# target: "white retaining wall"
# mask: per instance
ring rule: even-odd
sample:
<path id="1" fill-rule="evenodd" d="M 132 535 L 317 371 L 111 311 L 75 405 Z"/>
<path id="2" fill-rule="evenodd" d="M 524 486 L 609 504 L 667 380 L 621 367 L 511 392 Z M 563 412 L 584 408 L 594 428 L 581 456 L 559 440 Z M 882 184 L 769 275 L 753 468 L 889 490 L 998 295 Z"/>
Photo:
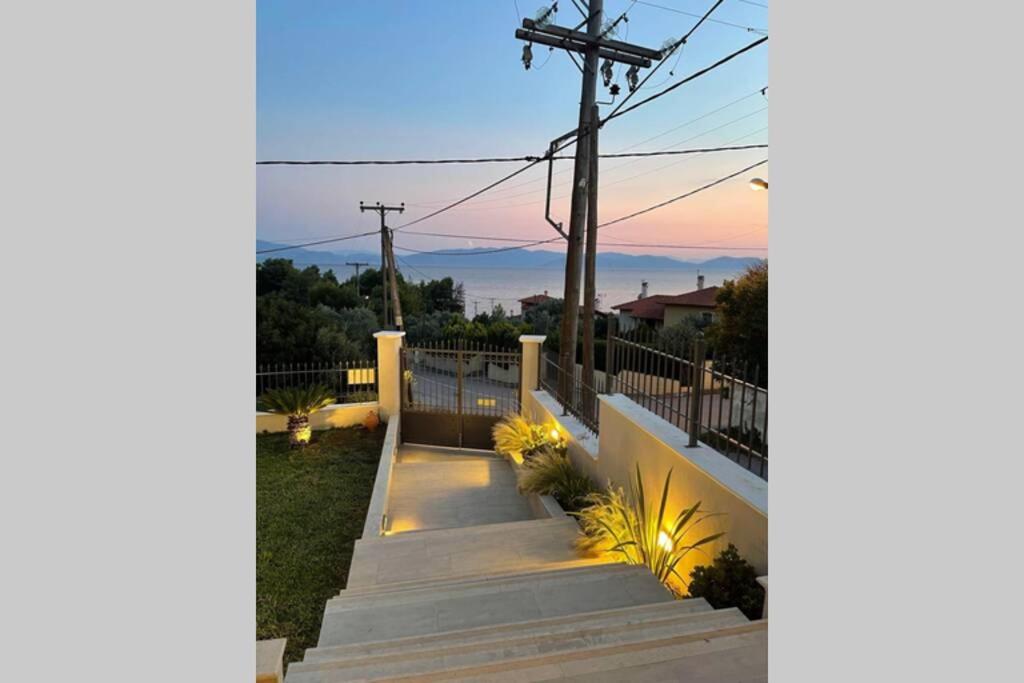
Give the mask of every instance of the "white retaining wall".
<path id="1" fill-rule="evenodd" d="M 310 416 L 310 425 L 313 430 L 320 430 L 339 427 L 348 427 L 362 424 L 367 415 L 371 412 L 379 412 L 378 401 L 370 402 L 339 404 L 329 406 Z M 256 433 L 271 433 L 286 432 L 288 419 L 286 415 L 256 411 Z"/>
<path id="2" fill-rule="evenodd" d="M 665 518 L 672 519 L 683 507 L 701 501 L 701 511 L 725 513 L 720 517 L 702 523 L 695 532 L 705 535 L 724 530 L 726 536 L 704 548 L 708 553 L 692 552 L 678 569 L 685 578 L 697 564 L 706 564 L 731 541 L 760 574 L 767 574 L 767 482 L 704 444 L 694 448 L 687 447 L 688 437 L 686 433 L 622 395 L 600 396 L 600 437 L 595 437 L 576 418 L 561 415 L 562 409 L 548 393 L 536 390 L 529 392 L 523 406 L 523 414 L 538 422 L 556 422 L 568 436 L 568 453 L 574 464 L 600 485 L 610 483 L 627 489 L 639 462 L 645 491 L 651 498 L 660 496 L 666 474 L 671 469 L 673 474 Z"/>

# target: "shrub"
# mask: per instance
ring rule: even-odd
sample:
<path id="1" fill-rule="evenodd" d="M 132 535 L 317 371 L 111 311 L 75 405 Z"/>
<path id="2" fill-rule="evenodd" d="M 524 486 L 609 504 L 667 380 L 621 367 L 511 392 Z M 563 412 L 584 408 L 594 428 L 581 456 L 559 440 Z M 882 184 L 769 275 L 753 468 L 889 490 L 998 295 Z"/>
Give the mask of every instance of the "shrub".
<path id="1" fill-rule="evenodd" d="M 742 558 L 734 545 L 730 544 L 714 560 L 712 566 L 699 566 L 694 568 L 690 574 L 689 597 L 702 597 L 714 608 L 738 607 L 749 619 L 761 619 L 765 595 L 762 586 L 756 582 L 757 572 L 746 560 Z"/>
<path id="2" fill-rule="evenodd" d="M 627 564 L 647 565 L 663 585 L 677 595 L 685 594 L 678 584 L 687 585 L 685 580 L 675 568 L 689 553 L 721 537 L 723 533 L 714 533 L 689 542 L 695 527 L 716 514 L 710 513 L 700 514 L 700 501 L 680 511 L 671 524 L 666 524 L 665 515 L 672 470 L 666 477 L 661 496 L 656 508 L 648 505 L 638 464 L 628 496 L 621 488 L 610 488 L 606 491 L 588 496 L 590 506 L 575 514 L 581 521 L 582 533 L 576 544 L 579 549 L 592 554 L 612 553 L 620 555 Z"/>
<path id="3" fill-rule="evenodd" d="M 494 425 L 492 432 L 496 452 L 503 455 L 516 456 L 526 459 L 545 446 L 547 439 L 544 427 L 539 424 L 533 423 L 518 414 L 508 414 Z"/>
<path id="4" fill-rule="evenodd" d="M 520 491 L 545 495 L 552 495 L 566 511 L 575 512 L 586 506 L 590 496 L 597 491 L 590 478 L 576 469 L 565 452 L 549 447 L 545 447 L 524 463 L 519 486 Z"/>
<path id="5" fill-rule="evenodd" d="M 259 399 L 258 408 L 288 416 L 288 424 L 289 442 L 291 446 L 304 446 L 311 438 L 308 416 L 335 402 L 335 398 L 328 388 L 322 385 L 280 388 L 268 391 Z"/>

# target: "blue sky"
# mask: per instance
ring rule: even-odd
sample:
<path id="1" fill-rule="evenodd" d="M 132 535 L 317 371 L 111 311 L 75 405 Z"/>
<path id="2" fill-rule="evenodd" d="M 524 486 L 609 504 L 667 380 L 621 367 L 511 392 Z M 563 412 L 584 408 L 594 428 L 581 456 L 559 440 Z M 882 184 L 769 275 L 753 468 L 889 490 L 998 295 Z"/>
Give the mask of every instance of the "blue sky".
<path id="1" fill-rule="evenodd" d="M 549 140 L 576 125 L 581 75 L 565 54 L 534 45 L 534 68 L 526 72 L 521 63 L 522 42 L 513 37 L 519 21 L 514 0 L 372 0 L 320 1 L 280 0 L 257 2 L 257 159 L 389 158 L 542 154 Z M 358 212 L 358 201 L 406 202 L 406 221 L 477 189 L 517 167 L 505 164 L 481 166 L 383 167 L 260 167 L 257 172 L 257 235 L 263 239 L 293 240 L 359 232 L 375 227 L 375 216 Z M 637 150 L 767 142 L 768 100 L 756 92 L 767 84 L 768 43 L 647 106 L 611 122 L 602 130 L 601 151 L 612 152 L 635 145 Z M 767 245 L 767 195 L 753 192 L 741 178 L 609 230 L 607 239 L 741 246 Z M 610 219 L 679 194 L 766 157 L 767 149 L 694 157 L 670 157 L 638 161 L 604 160 L 601 169 L 601 221 Z M 543 219 L 544 169 L 541 165 L 471 203 L 411 228 L 431 231 L 545 238 L 553 234 Z M 741 28 L 706 22 L 690 39 L 677 64 L 674 56 L 650 81 L 667 85 L 760 37 Z M 606 19 L 628 10 L 629 21 L 618 38 L 655 48 L 688 32 L 696 18 L 627 0 L 606 0 Z M 739 0 L 727 0 L 711 17 L 737 24 L 766 29 L 768 10 Z M 421 249 L 466 247 L 469 240 L 405 235 L 395 243 Z M 656 4 L 702 15 L 712 0 L 659 0 Z M 561 2 L 556 23 L 574 25 L 582 19 L 569 0 Z M 569 212 L 565 186 L 555 188 L 554 213 L 564 219 Z M 338 243 L 338 249 L 373 249 L 373 238 Z M 685 250 L 615 249 L 621 251 L 660 253 L 686 258 L 696 255 Z M 533 17 L 542 3 L 516 0 L 522 13 Z M 670 133 L 666 131 L 744 97 L 721 111 Z M 599 100 L 609 100 L 607 90 L 599 87 Z M 555 178 L 565 184 L 571 169 Z M 618 80 L 626 91 L 623 67 Z M 766 164 L 756 174 L 768 175 Z"/>

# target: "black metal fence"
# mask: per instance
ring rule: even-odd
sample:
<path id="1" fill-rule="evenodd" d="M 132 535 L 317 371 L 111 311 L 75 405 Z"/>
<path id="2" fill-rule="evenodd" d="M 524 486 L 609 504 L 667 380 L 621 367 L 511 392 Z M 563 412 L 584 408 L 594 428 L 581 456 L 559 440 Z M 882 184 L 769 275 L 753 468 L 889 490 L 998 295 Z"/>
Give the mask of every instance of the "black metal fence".
<path id="1" fill-rule="evenodd" d="M 541 361 L 540 385 L 559 402 L 565 412 L 574 416 L 595 433 L 599 431 L 600 422 L 598 394 L 620 393 L 686 432 L 693 447 L 699 440 L 767 480 L 768 466 L 767 409 L 768 392 L 762 381 L 762 369 L 755 364 L 709 351 L 702 336 L 689 343 L 668 341 L 646 327 L 620 333 L 611 324 L 606 344 L 605 372 L 595 372 L 593 380 L 584 377 L 578 364 L 572 377 L 567 377 L 553 354 L 546 354 Z"/>
<path id="2" fill-rule="evenodd" d="M 324 385 L 335 394 L 337 403 L 351 403 L 378 400 L 378 385 L 376 363 L 372 358 L 341 362 L 262 364 L 257 366 L 256 377 L 256 391 L 257 399 L 267 391 L 280 388 Z"/>
<path id="3" fill-rule="evenodd" d="M 599 414 L 598 387 L 592 385 L 584 380 L 581 366 L 577 365 L 571 378 L 559 365 L 557 355 L 544 353 L 540 361 L 539 376 L 539 385 L 556 399 L 563 410 L 563 414 L 571 414 L 596 435 L 599 430 Z"/>

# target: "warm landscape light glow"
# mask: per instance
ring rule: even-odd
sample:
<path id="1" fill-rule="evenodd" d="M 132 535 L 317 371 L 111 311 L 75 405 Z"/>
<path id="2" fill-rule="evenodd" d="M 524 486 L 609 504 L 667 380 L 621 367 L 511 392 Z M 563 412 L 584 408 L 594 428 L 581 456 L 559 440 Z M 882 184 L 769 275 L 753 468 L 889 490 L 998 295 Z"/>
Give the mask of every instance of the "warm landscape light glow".
<path id="1" fill-rule="evenodd" d="M 553 441 L 557 441 L 559 438 L 559 433 L 557 429 L 558 428 L 552 428 L 549 435 L 550 437 Z"/>
<path id="2" fill-rule="evenodd" d="M 768 190 L 768 182 L 760 178 L 754 178 L 749 181 L 751 189 L 755 191 Z"/>
<path id="3" fill-rule="evenodd" d="M 658 544 L 664 551 L 671 552 L 674 546 L 671 538 L 668 533 L 663 530 L 659 531 L 658 538 Z"/>

